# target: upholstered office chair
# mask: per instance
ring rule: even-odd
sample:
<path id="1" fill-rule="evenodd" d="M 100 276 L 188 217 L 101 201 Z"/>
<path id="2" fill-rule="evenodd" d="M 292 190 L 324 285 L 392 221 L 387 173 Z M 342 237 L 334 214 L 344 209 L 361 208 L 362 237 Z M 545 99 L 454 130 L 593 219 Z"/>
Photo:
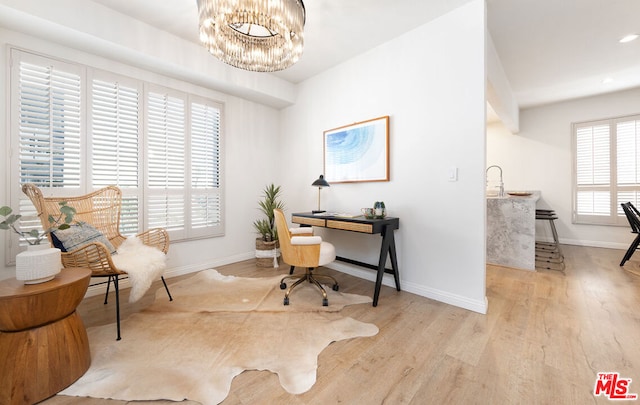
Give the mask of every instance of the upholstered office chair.
<path id="1" fill-rule="evenodd" d="M 292 230 L 288 228 L 283 212 L 275 208 L 274 213 L 281 253 L 284 262 L 294 267 L 303 267 L 306 269 L 304 275 L 289 275 L 282 278 L 280 285 L 280 289 L 286 289 L 284 300 L 284 305 L 289 305 L 289 296 L 292 290 L 297 286 L 306 281 L 316 286 L 322 294 L 323 299 L 322 302 L 323 306 L 328 306 L 328 301 L 327 294 L 324 288 L 318 280 L 327 279 L 333 282 L 332 289 L 337 292 L 339 288 L 338 283 L 332 276 L 315 274 L 313 270 L 318 267 L 325 265 L 335 260 L 336 256 L 335 249 L 333 245 L 327 242 L 323 242 L 321 236 L 312 236 L 308 234 L 305 237 L 300 234 L 292 234 Z M 292 279 L 296 280 L 288 289 L 285 279 Z"/>
<path id="2" fill-rule="evenodd" d="M 629 260 L 640 244 L 640 212 L 636 208 L 630 201 L 626 203 L 622 203 L 621 205 L 629 223 L 631 228 L 631 232 L 637 235 L 636 237 L 629 247 L 622 260 L 619 266 L 623 266 L 625 262 Z"/>
<path id="3" fill-rule="evenodd" d="M 107 277 L 107 285 L 104 304 L 107 304 L 109 289 L 112 280 L 113 281 L 116 299 L 117 340 L 121 340 L 120 323 L 119 286 L 119 276 L 126 276 L 126 272 L 120 270 L 114 265 L 111 255 L 126 239 L 119 231 L 122 200 L 122 194 L 120 189 L 114 186 L 109 186 L 98 190 L 86 195 L 75 197 L 44 197 L 40 189 L 32 184 L 24 184 L 22 190 L 31 200 L 41 221 L 44 230 L 49 228 L 48 216 L 58 217 L 59 213 L 60 202 L 65 201 L 77 210 L 74 221 L 87 223 L 106 237 L 106 241 L 94 241 L 87 243 L 81 243 L 71 251 L 61 253 L 63 267 L 80 267 L 89 268 L 92 272 L 92 277 Z M 166 254 L 169 247 L 169 236 L 165 229 L 155 228 L 136 235 L 145 245 L 155 247 Z M 171 302 L 172 298 L 164 277 L 160 277 Z M 59 245 L 53 241 L 52 235 L 48 234 L 49 241 L 55 246 Z"/>

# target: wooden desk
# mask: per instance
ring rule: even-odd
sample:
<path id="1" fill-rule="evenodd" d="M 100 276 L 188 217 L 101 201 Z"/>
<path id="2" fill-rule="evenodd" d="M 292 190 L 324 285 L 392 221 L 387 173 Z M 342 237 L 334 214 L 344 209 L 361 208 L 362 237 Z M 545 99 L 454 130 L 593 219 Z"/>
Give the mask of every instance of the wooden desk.
<path id="1" fill-rule="evenodd" d="M 65 268 L 52 280 L 41 284 L 27 285 L 15 278 L 1 281 L 0 288 L 0 404 L 33 404 L 52 396 L 70 385 L 86 372 L 91 362 L 88 338 L 83 322 L 76 312 L 76 308 L 85 295 L 90 280 L 91 270 L 82 268 Z"/>
<path id="2" fill-rule="evenodd" d="M 311 213 L 294 213 L 292 216 L 292 222 L 305 226 L 314 226 L 347 231 L 369 234 L 381 234 L 382 240 L 378 262 L 377 266 L 342 257 L 336 257 L 337 260 L 371 269 L 376 270 L 377 274 L 373 299 L 373 307 L 377 306 L 379 294 L 381 288 L 383 275 L 385 273 L 393 274 L 397 291 L 401 291 L 400 285 L 395 243 L 394 231 L 399 228 L 399 218 L 387 217 L 383 219 L 366 219 L 363 217 L 349 218 L 330 216 L 315 215 Z M 388 255 L 391 261 L 392 269 L 385 268 L 387 256 Z"/>

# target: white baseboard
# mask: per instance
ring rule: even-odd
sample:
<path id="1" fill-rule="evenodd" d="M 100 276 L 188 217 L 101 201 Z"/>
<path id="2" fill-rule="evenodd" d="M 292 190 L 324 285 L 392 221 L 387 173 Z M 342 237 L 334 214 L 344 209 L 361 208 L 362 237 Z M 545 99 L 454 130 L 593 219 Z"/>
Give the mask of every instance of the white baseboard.
<path id="1" fill-rule="evenodd" d="M 574 245 L 577 246 L 592 247 L 627 250 L 630 244 L 612 242 L 596 241 L 583 240 L 567 239 L 561 238 L 559 240 L 560 244 Z"/>
<path id="2" fill-rule="evenodd" d="M 486 295 L 483 300 L 474 300 L 467 297 L 454 294 L 444 291 L 407 282 L 403 282 L 401 285 L 403 290 L 409 292 L 428 298 L 468 310 L 483 314 L 487 314 L 488 304 Z"/>
<path id="3" fill-rule="evenodd" d="M 400 279 L 401 290 L 465 309 L 483 314 L 487 314 L 488 302 L 486 296 L 481 300 L 474 300 L 447 292 L 404 281 Z M 360 278 L 375 282 L 376 276 L 376 271 L 365 270 L 356 266 L 345 263 L 335 261 L 325 266 L 326 267 Z M 382 283 L 383 285 L 395 288 L 395 282 L 393 276 L 385 273 Z"/>

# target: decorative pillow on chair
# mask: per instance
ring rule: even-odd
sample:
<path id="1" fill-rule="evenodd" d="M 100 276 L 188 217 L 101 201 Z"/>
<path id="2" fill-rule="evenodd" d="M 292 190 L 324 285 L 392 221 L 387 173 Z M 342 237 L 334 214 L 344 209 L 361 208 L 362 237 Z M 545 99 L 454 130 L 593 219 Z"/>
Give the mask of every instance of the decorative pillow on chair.
<path id="1" fill-rule="evenodd" d="M 79 248 L 88 243 L 95 242 L 102 242 L 112 255 L 117 251 L 107 238 L 99 231 L 94 227 L 86 223 L 81 223 L 77 225 L 73 225 L 69 228 L 64 230 L 57 230 L 51 233 L 52 239 L 54 246 L 60 249 L 64 252 L 71 252 Z"/>

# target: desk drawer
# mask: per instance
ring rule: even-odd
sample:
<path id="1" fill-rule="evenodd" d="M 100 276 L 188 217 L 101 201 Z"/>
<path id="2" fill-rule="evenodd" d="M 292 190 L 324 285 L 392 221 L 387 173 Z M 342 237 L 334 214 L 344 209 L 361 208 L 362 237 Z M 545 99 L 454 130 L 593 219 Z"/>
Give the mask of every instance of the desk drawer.
<path id="1" fill-rule="evenodd" d="M 292 216 L 292 222 L 294 223 L 308 225 L 314 226 L 325 227 L 325 221 L 324 219 L 316 218 L 312 218 L 297 216 Z"/>
<path id="2" fill-rule="evenodd" d="M 369 233 L 369 234 L 373 232 L 373 228 L 372 224 L 366 224 L 349 222 L 332 220 L 327 220 L 326 227 L 336 229 L 359 232 L 365 233 Z"/>

